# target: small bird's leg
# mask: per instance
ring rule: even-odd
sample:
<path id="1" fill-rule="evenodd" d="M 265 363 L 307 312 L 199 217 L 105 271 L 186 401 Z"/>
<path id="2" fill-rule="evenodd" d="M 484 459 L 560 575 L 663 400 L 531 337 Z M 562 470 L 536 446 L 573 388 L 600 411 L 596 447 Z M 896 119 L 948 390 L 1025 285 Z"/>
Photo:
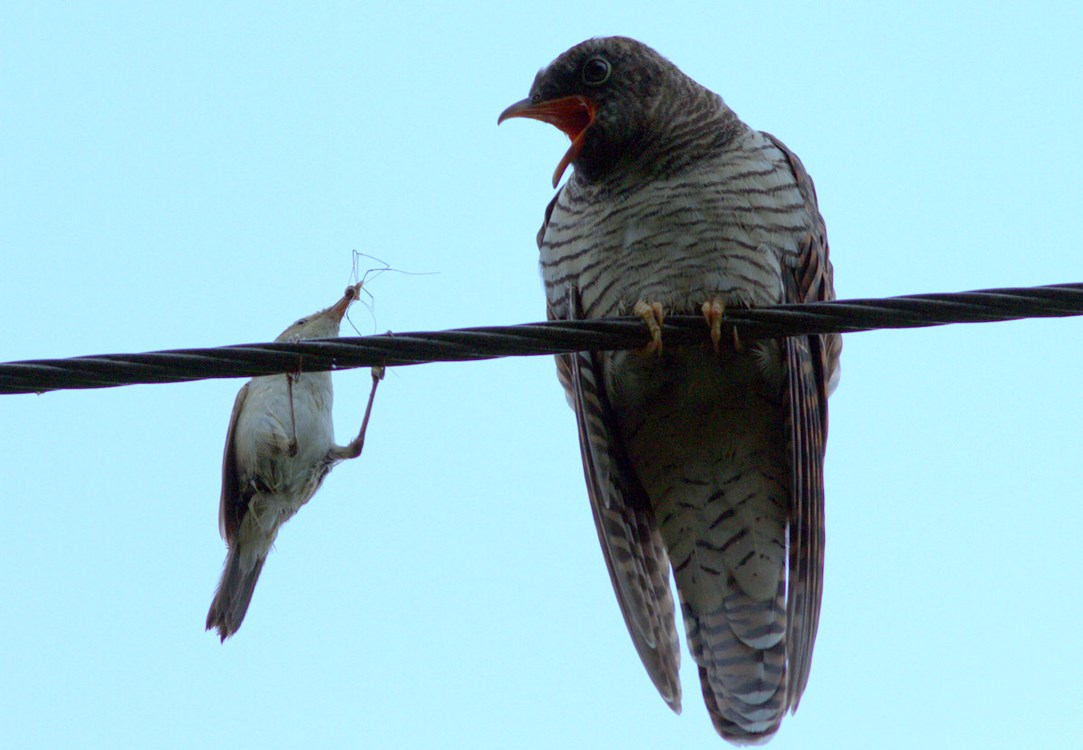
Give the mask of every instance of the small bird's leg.
<path id="1" fill-rule="evenodd" d="M 634 313 L 642 318 L 646 324 L 651 334 L 652 340 L 645 349 L 648 353 L 655 352 L 661 356 L 662 350 L 662 332 L 661 328 L 664 318 L 663 306 L 659 302 L 650 303 L 640 300 L 635 305 L 633 309 Z"/>
<path id="2" fill-rule="evenodd" d="M 298 443 L 296 435 L 296 426 L 293 395 L 293 383 L 300 377 L 299 371 L 296 375 L 290 373 L 286 373 L 289 402 L 290 426 L 290 439 L 288 447 L 288 455 L 292 457 L 296 456 L 298 452 Z"/>
<path id="3" fill-rule="evenodd" d="M 336 446 L 331 449 L 331 457 L 336 460 L 342 460 L 356 458 L 361 454 L 378 384 L 384 378 L 385 370 L 383 366 L 371 368 L 372 386 L 361 426 L 358 435 L 349 443 L 345 446 Z"/>
<path id="4" fill-rule="evenodd" d="M 725 299 L 716 296 L 703 303 L 701 311 L 710 329 L 710 334 L 714 350 L 717 354 L 720 350 L 721 327 L 726 307 Z M 737 330 L 733 327 L 732 332 L 733 343 L 735 351 L 744 352 L 744 346 L 739 337 Z"/>

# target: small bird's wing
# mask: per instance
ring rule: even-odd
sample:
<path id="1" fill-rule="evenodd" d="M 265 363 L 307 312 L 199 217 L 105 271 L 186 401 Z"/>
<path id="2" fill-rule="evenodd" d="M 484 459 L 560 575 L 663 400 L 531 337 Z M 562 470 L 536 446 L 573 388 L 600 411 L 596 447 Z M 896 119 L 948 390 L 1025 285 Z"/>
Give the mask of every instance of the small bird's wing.
<path id="1" fill-rule="evenodd" d="M 838 367 L 842 339 L 838 336 L 813 335 L 787 338 L 784 343 L 787 425 L 792 471 L 792 489 L 789 530 L 788 643 L 788 689 L 794 710 L 807 682 L 818 621 L 823 583 L 824 523 L 823 461 L 828 427 L 828 394 Z M 813 184 L 799 158 L 775 137 L 765 134 L 785 155 L 812 221 L 796 265 L 784 274 L 785 302 L 823 301 L 834 299 L 833 276 L 824 222 L 819 212 Z"/>
<path id="2" fill-rule="evenodd" d="M 680 656 L 675 623 L 673 598 L 669 582 L 670 568 L 669 560 L 648 499 L 622 448 L 607 397 L 601 387 L 600 370 L 596 359 L 590 351 L 557 356 L 558 376 L 565 388 L 576 414 L 586 483 L 598 535 L 617 600 L 636 649 L 649 675 L 662 696 L 674 711 L 680 712 L 681 696 L 678 675 Z M 550 308 L 549 319 L 575 319 L 579 317 L 577 296 L 572 291 L 565 313 L 559 317 Z"/>
<path id="3" fill-rule="evenodd" d="M 226 437 L 223 459 L 222 484 L 219 513 L 219 529 L 221 535 L 228 543 L 235 539 L 247 508 L 247 500 L 241 496 L 241 482 L 234 441 L 236 426 L 249 391 L 249 383 L 245 383 L 237 394 Z"/>

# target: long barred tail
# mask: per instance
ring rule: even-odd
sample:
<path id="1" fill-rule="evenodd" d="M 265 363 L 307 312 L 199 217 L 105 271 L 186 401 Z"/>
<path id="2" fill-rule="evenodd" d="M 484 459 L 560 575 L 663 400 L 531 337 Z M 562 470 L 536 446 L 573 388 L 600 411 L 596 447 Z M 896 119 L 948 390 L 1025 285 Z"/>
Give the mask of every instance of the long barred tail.
<path id="1" fill-rule="evenodd" d="M 216 628 L 222 642 L 236 632 L 243 621 L 267 555 L 260 555 L 247 565 L 243 555 L 234 549 L 229 549 L 221 579 L 207 616 L 206 629 Z"/>

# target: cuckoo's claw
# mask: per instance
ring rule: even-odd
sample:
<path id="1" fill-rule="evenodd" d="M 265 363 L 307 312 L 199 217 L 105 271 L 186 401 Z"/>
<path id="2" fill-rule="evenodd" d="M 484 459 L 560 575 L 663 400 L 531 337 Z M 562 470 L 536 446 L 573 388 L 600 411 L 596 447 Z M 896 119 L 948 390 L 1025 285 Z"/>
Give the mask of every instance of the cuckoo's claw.
<path id="1" fill-rule="evenodd" d="M 646 352 L 662 354 L 662 332 L 661 328 L 664 318 L 664 311 L 661 303 L 650 303 L 640 300 L 634 305 L 634 312 L 644 320 L 651 334 L 652 340 L 646 347 Z"/>
<path id="2" fill-rule="evenodd" d="M 702 313 L 710 329 L 710 335 L 715 353 L 720 352 L 721 327 L 726 307 L 725 301 L 720 297 L 714 297 L 702 304 Z M 738 352 L 744 352 L 744 346 L 740 339 L 736 328 L 732 328 L 732 334 L 734 350 Z"/>
<path id="3" fill-rule="evenodd" d="M 725 303 L 720 297 L 715 297 L 707 301 L 702 304 L 702 313 L 710 329 L 710 334 L 714 350 L 717 354 L 720 350 L 721 330 L 721 324 L 725 310 Z"/>

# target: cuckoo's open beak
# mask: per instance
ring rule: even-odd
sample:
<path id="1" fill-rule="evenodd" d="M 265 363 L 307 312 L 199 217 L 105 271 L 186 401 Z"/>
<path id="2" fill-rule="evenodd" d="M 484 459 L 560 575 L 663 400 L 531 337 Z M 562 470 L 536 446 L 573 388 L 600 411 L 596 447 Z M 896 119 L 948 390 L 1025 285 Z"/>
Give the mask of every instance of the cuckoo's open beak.
<path id="1" fill-rule="evenodd" d="M 564 171 L 577 157 L 583 145 L 584 134 L 595 119 L 598 106 L 591 100 L 582 96 L 570 96 L 552 100 L 536 102 L 528 98 L 514 104 L 503 111 L 498 119 L 498 125 L 508 119 L 518 117 L 532 118 L 553 125 L 568 135 L 572 143 L 555 170 L 552 185 L 556 187 Z"/>

